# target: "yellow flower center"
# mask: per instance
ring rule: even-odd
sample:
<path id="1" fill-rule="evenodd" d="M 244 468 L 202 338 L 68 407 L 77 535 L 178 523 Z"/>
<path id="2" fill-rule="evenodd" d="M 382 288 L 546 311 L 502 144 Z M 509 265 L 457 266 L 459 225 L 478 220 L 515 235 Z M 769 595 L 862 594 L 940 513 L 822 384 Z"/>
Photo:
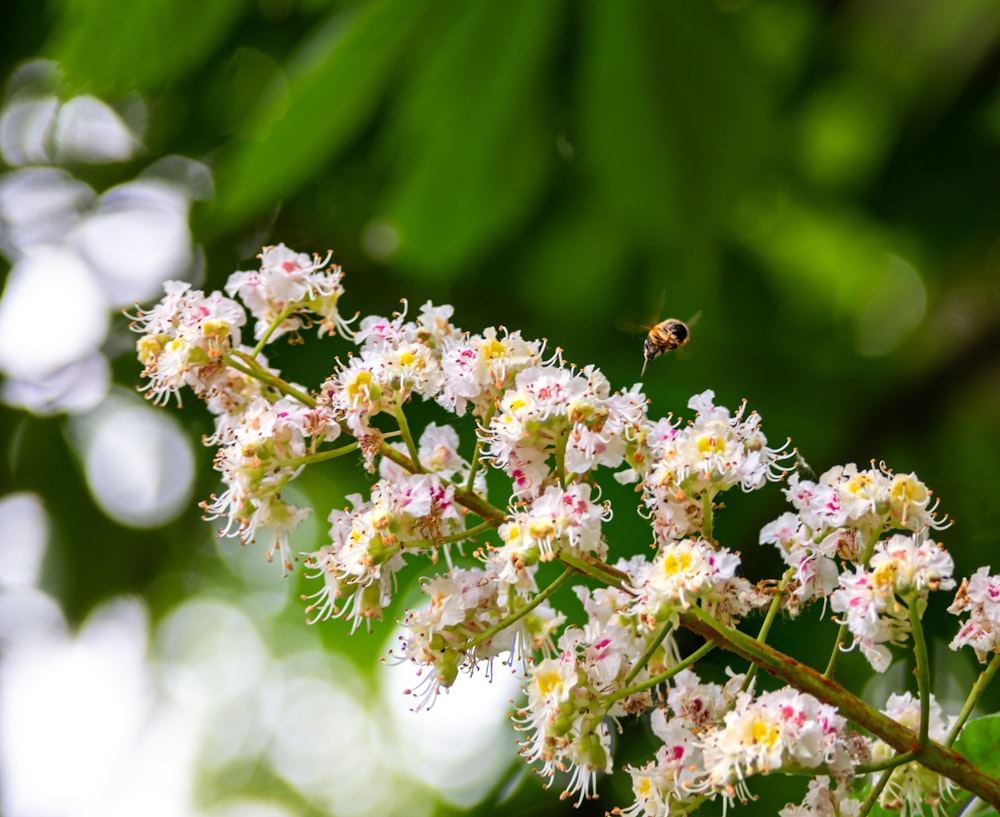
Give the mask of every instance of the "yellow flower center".
<path id="1" fill-rule="evenodd" d="M 547 696 L 562 689 L 562 683 L 560 676 L 554 672 L 547 672 L 537 675 L 535 679 L 540 693 L 544 696 Z"/>
<path id="2" fill-rule="evenodd" d="M 880 564 L 872 573 L 872 580 L 875 586 L 883 591 L 891 589 L 895 582 L 898 566 L 895 561 L 887 561 Z"/>
<path id="3" fill-rule="evenodd" d="M 751 738 L 754 744 L 772 747 L 777 743 L 779 736 L 779 731 L 776 725 L 772 721 L 758 720 L 751 725 Z"/>
<path id="4" fill-rule="evenodd" d="M 481 348 L 483 355 L 489 359 L 495 359 L 504 355 L 506 351 L 506 347 L 498 340 L 494 338 L 483 343 Z"/>
<path id="5" fill-rule="evenodd" d="M 921 483 L 908 477 L 897 477 L 894 481 L 891 487 L 890 492 L 891 497 L 897 502 L 904 503 L 917 502 L 921 502 L 926 499 L 927 495 L 926 487 Z"/>
<path id="6" fill-rule="evenodd" d="M 725 440 L 720 437 L 706 435 L 699 438 L 697 442 L 697 448 L 700 454 L 704 455 L 711 454 L 720 454 L 724 452 L 725 448 Z"/>
<path id="7" fill-rule="evenodd" d="M 371 386 L 372 379 L 372 375 L 370 371 L 364 370 L 358 372 L 354 379 L 349 385 L 347 390 L 350 397 L 356 397 L 364 390 Z"/>
<path id="8" fill-rule="evenodd" d="M 873 480 L 871 476 L 866 474 L 857 474 L 848 482 L 847 486 L 848 490 L 855 494 L 859 494 L 872 486 Z"/>
<path id="9" fill-rule="evenodd" d="M 535 520 L 529 526 L 529 535 L 534 539 L 547 539 L 554 535 L 554 526 L 552 520 Z"/>
<path id="10" fill-rule="evenodd" d="M 667 554 L 663 561 L 663 570 L 666 575 L 670 576 L 689 571 L 692 564 L 691 553 L 679 553 L 681 554 L 673 553 Z"/>

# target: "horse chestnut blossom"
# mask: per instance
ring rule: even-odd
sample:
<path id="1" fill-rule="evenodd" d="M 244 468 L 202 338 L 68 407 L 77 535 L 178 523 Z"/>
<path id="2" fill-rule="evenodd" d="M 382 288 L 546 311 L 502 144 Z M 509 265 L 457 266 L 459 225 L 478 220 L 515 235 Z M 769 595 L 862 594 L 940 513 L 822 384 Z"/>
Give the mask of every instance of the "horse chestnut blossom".
<path id="1" fill-rule="evenodd" d="M 238 296 L 256 320 L 254 331 L 255 338 L 260 341 L 267 333 L 273 339 L 308 326 L 319 317 L 319 335 L 334 331 L 345 337 L 351 337 L 350 322 L 343 319 L 337 308 L 339 298 L 345 293 L 341 282 L 343 272 L 339 266 L 329 266 L 333 252 L 328 253 L 324 259 L 291 250 L 283 244 L 264 248 L 259 256 L 261 263 L 259 270 L 233 273 L 228 280 L 225 288 L 230 297 Z"/>
<path id="2" fill-rule="evenodd" d="M 909 814 L 922 814 L 925 804 L 933 813 L 952 796 L 952 783 L 947 778 L 926 769 L 917 763 L 907 763 L 894 767 L 879 801 L 884 809 Z M 884 712 L 895 721 L 916 732 L 921 726 L 921 702 L 908 693 L 894 693 L 889 696 Z M 931 739 L 940 741 L 946 739 L 947 732 L 953 725 L 954 719 L 945 719 L 940 706 L 932 694 L 926 711 L 927 727 Z M 871 748 L 872 759 L 877 762 L 891 757 L 894 751 L 883 742 L 875 741 Z"/>
<path id="3" fill-rule="evenodd" d="M 840 574 L 838 588 L 830 596 L 832 611 L 844 614 L 844 621 L 859 648 L 876 671 L 883 672 L 888 668 L 891 656 L 885 642 L 902 643 L 906 639 L 910 629 L 909 611 L 912 606 L 925 604 L 930 590 L 946 590 L 954 587 L 952 559 L 946 551 L 933 541 L 919 541 L 920 534 L 909 535 L 895 534 L 889 539 L 877 543 L 867 567 L 855 566 L 853 575 L 846 572 Z"/>
<path id="4" fill-rule="evenodd" d="M 221 355 L 240 345 L 240 329 L 246 322 L 245 312 L 238 303 L 216 292 L 209 295 L 191 289 L 188 283 L 170 281 L 165 284 L 166 296 L 156 307 L 148 312 L 138 311 L 130 327 L 142 335 L 137 344 L 138 357 L 145 367 L 142 375 L 150 379 L 141 390 L 157 405 L 165 405 L 172 396 L 180 402 L 180 390 L 186 385 L 200 397 L 209 393 L 218 378 L 224 377 L 225 367 L 220 365 Z"/>
<path id="5" fill-rule="evenodd" d="M 955 600 L 947 610 L 957 615 L 967 611 L 970 615 L 950 644 L 952 649 L 958 649 L 963 646 L 971 646 L 980 663 L 985 663 L 987 654 L 1000 652 L 998 641 L 998 630 L 1000 630 L 1000 576 L 990 575 L 988 567 L 981 567 L 969 578 L 963 579 Z"/>
<path id="6" fill-rule="evenodd" d="M 1000 581 L 984 567 L 963 582 L 949 612 L 969 615 L 950 645 L 989 663 L 958 718 L 945 719 L 933 696 L 923 615 L 955 583 L 953 558 L 931 535 L 949 526 L 929 488 L 914 474 L 847 463 L 808 480 L 796 470 L 801 458 L 788 441 L 772 447 L 760 417 L 744 400 L 734 412 L 717 403 L 712 389 L 690 397 L 691 420 L 654 416 L 639 383 L 613 388 L 611 378 L 592 365 L 576 367 L 538 341 L 495 326 L 470 334 L 455 324 L 452 306 L 431 303 L 385 315 L 343 317 L 343 271 L 326 256 L 302 254 L 280 244 L 261 251 L 259 269 L 233 273 L 222 292 L 205 294 L 182 282 L 168 282 L 162 303 L 132 316 L 147 399 L 163 406 L 189 389 L 215 417 L 203 441 L 212 447 L 223 488 L 201 505 L 223 535 L 262 543 L 288 574 L 299 558 L 313 589 L 302 598 L 310 624 L 342 619 L 351 633 L 385 619 L 405 575 L 420 574 L 421 603 L 398 613 L 402 636 L 390 659 L 416 665 L 422 680 L 411 692 L 424 709 L 467 675 L 507 667 L 524 679 L 524 697 L 513 716 L 521 754 L 548 786 L 557 782 L 576 804 L 597 796 L 603 777 L 615 773 L 615 734 L 645 720 L 660 743 L 646 763 L 625 766 L 635 800 L 610 812 L 628 817 L 687 814 L 713 799 L 732 809 L 753 799 L 755 777 L 783 773 L 806 779 L 801 802 L 782 809 L 784 817 L 867 814 L 873 803 L 915 817 L 967 791 L 1000 808 L 1000 783 L 975 766 L 975 740 L 956 753 L 951 744 L 980 728 L 968 715 L 999 666 Z M 359 457 L 358 481 L 323 509 L 329 532 L 302 554 L 292 553 L 290 536 L 313 509 L 289 504 L 284 489 L 307 469 L 341 457 Z M 879 711 L 836 681 L 837 657 L 854 646 L 879 673 L 912 649 L 917 694 L 893 695 Z M 719 542 L 715 520 L 727 491 L 755 492 L 779 481 L 792 509 L 735 542 Z M 811 604 L 832 624 L 826 671 L 814 670 L 767 644 L 771 625 L 778 614 L 793 619 Z M 354 344 L 309 386 L 288 381 L 263 354 L 280 337 L 297 341 L 315 325 L 322 343 Z M 775 546 L 787 570 L 753 584 L 741 571 L 753 544 Z M 722 685 L 703 679 L 694 666 L 715 650 L 740 663 Z M 633 513 L 649 528 L 637 541 L 624 541 L 616 520 Z M 636 487 L 633 507 L 603 492 L 609 480 Z M 416 400 L 432 419 L 419 430 L 411 426 Z M 244 345 L 241 334 L 251 320 L 255 346 Z M 761 669 L 779 682 L 761 681 Z"/>

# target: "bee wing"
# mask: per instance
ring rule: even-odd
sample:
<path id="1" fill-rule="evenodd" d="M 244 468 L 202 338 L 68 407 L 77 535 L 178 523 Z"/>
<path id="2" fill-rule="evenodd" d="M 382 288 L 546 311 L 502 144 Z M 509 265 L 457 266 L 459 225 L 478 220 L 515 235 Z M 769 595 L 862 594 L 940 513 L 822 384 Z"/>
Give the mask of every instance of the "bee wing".
<path id="1" fill-rule="evenodd" d="M 663 311 L 666 301 L 666 289 L 661 290 L 656 302 L 656 309 L 650 316 L 650 325 L 654 325 L 662 319 Z"/>
<path id="2" fill-rule="evenodd" d="M 615 321 L 615 326 L 618 330 L 630 335 L 639 336 L 646 335 L 652 327 L 661 320 L 662 312 L 666 297 L 666 290 L 661 290 L 657 300 L 655 311 L 649 313 L 644 315 L 642 320 L 635 320 L 634 315 Z"/>
<path id="3" fill-rule="evenodd" d="M 703 313 L 702 309 L 698 311 L 685 321 L 689 328 L 695 325 L 700 319 Z"/>
<path id="4" fill-rule="evenodd" d="M 630 335 L 643 336 L 647 334 L 652 325 L 630 320 L 616 320 L 615 327 L 620 331 Z"/>

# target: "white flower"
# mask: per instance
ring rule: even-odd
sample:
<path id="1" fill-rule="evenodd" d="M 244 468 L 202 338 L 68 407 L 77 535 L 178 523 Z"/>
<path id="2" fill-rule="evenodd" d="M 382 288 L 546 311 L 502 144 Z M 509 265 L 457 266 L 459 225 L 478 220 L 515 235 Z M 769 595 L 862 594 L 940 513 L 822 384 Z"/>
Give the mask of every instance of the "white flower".
<path id="1" fill-rule="evenodd" d="M 930 806 L 933 814 L 941 803 L 951 798 L 953 785 L 949 779 L 927 769 L 915 761 L 894 768 L 879 800 L 880 805 L 886 810 L 899 811 L 902 817 L 924 815 L 924 805 Z M 890 695 L 883 713 L 915 732 L 920 729 L 920 700 L 908 693 Z M 928 733 L 930 739 L 940 742 L 944 740 L 953 722 L 953 717 L 945 721 L 940 705 L 931 694 Z M 872 747 L 872 760 L 876 762 L 887 760 L 895 754 L 895 749 L 877 740 Z"/>
<path id="2" fill-rule="evenodd" d="M 641 615 L 648 614 L 658 617 L 662 611 L 690 606 L 700 597 L 711 597 L 729 592 L 728 581 L 734 578 L 740 563 L 739 556 L 725 549 L 717 549 L 704 540 L 687 539 L 663 544 L 653 561 L 639 570 L 633 577 L 633 584 L 639 595 L 635 609 Z"/>
<path id="3" fill-rule="evenodd" d="M 259 271 L 234 272 L 227 281 L 226 290 L 230 296 L 239 296 L 256 319 L 254 336 L 258 341 L 270 330 L 270 341 L 309 325 L 313 322 L 310 314 L 320 316 L 320 335 L 335 330 L 349 340 L 352 336 L 348 323 L 340 316 L 337 306 L 340 297 L 344 292 L 341 282 L 343 275 L 341 268 L 335 265 L 328 266 L 333 253 L 328 253 L 325 258 L 295 252 L 282 244 L 265 247 L 259 255 L 261 263 Z M 280 316 L 285 316 L 277 326 L 272 326 Z"/>
<path id="4" fill-rule="evenodd" d="M 689 406 L 699 412 L 695 420 L 684 427 L 678 427 L 667 420 L 661 420 L 649 430 L 647 438 L 649 464 L 642 483 L 644 504 L 650 509 L 654 528 L 663 539 L 681 538 L 699 531 L 703 525 L 704 497 L 710 502 L 715 495 L 737 485 L 746 491 L 761 487 L 766 481 L 779 479 L 785 474 L 780 463 L 795 453 L 768 447 L 759 427 L 760 418 L 754 411 L 744 418 L 746 403 L 733 415 L 724 407 L 714 405 L 714 392 L 707 391 L 690 399 Z"/>
<path id="5" fill-rule="evenodd" d="M 164 404 L 174 395 L 180 404 L 179 390 L 186 385 L 199 394 L 205 393 L 211 384 L 225 369 L 220 364 L 221 356 L 240 343 L 240 327 L 245 324 L 246 317 L 241 305 L 215 292 L 207 296 L 183 282 L 169 281 L 165 284 L 166 296 L 150 311 L 139 311 L 130 325 L 132 330 L 143 335 L 137 342 L 138 359 L 146 366 L 142 374 L 150 380 L 141 390 L 156 404 Z"/>
<path id="6" fill-rule="evenodd" d="M 954 601 L 948 610 L 957 615 L 968 610 L 970 616 L 949 645 L 954 650 L 967 645 L 972 647 L 979 661 L 984 663 L 989 653 L 998 651 L 998 629 L 1000 629 L 1000 576 L 989 574 L 990 567 L 981 567 L 968 579 L 964 579 Z"/>
<path id="7" fill-rule="evenodd" d="M 822 764 L 829 764 L 846 755 L 844 731 L 847 723 L 832 706 L 820 702 L 812 696 L 787 687 L 752 698 L 749 694 L 742 694 L 733 709 L 726 713 L 723 726 L 706 731 L 702 740 L 704 758 L 705 778 L 701 785 L 706 789 L 723 793 L 732 799 L 734 784 L 738 794 L 750 774 L 770 773 L 782 768 L 815 768 Z"/>
<path id="8" fill-rule="evenodd" d="M 574 483 L 565 489 L 555 486 L 548 487 L 542 495 L 533 500 L 522 510 L 512 512 L 498 531 L 505 544 L 497 550 L 501 558 L 515 565 L 524 564 L 530 565 L 539 560 L 546 561 L 553 560 L 562 550 L 574 553 L 593 553 L 602 559 L 607 550 L 601 532 L 602 522 L 609 518 L 609 507 L 595 504 L 590 500 L 591 486 L 586 483 Z"/>
<path id="9" fill-rule="evenodd" d="M 655 759 L 640 767 L 626 766 L 625 770 L 631 777 L 635 802 L 628 808 L 621 811 L 622 817 L 669 817 L 674 814 L 683 814 L 694 808 L 702 797 L 695 789 L 696 782 L 702 772 L 703 762 L 701 749 L 690 722 L 681 717 L 668 719 L 661 708 L 652 713 L 652 729 L 664 744 L 656 751 Z"/>

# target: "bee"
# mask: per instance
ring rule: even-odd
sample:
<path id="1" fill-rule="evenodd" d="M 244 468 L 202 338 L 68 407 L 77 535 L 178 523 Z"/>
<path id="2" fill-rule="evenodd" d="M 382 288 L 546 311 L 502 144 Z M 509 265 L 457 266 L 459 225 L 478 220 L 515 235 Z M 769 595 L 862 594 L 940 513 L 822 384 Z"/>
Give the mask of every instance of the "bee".
<path id="1" fill-rule="evenodd" d="M 681 347 L 687 343 L 690 335 L 689 327 L 685 322 L 674 318 L 668 318 L 654 325 L 649 329 L 644 342 L 644 361 L 640 377 L 644 377 L 648 363 L 658 356 Z"/>

